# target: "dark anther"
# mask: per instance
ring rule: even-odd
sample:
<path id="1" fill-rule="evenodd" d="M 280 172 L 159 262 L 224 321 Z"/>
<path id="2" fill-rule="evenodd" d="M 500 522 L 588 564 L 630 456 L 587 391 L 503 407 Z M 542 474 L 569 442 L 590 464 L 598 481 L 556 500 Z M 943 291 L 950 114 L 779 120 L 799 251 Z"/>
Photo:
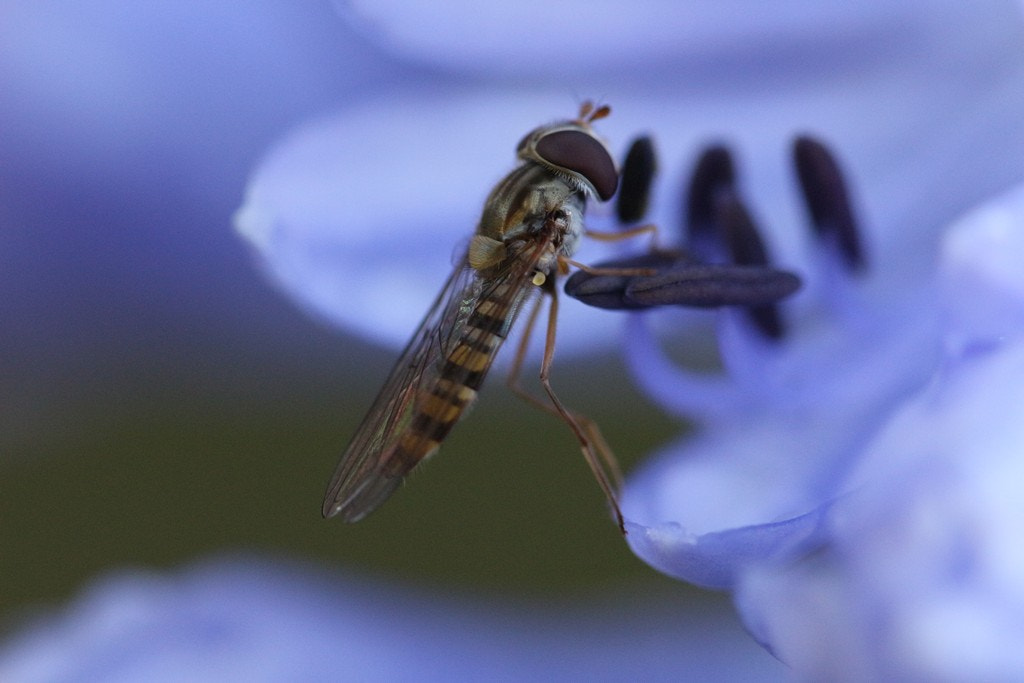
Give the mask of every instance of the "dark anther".
<path id="1" fill-rule="evenodd" d="M 699 158 L 692 173 L 687 193 L 686 214 L 686 242 L 699 257 L 711 260 L 718 256 L 716 247 L 719 237 L 716 233 L 715 197 L 721 190 L 734 188 L 735 176 L 731 155 L 726 147 L 715 145 L 707 148 Z"/>
<path id="2" fill-rule="evenodd" d="M 620 185 L 616 205 L 617 216 L 620 223 L 628 224 L 640 221 L 646 215 L 652 182 L 656 171 L 656 157 L 651 139 L 647 136 L 641 136 L 634 140 L 626 156 L 620 176 Z"/>
<path id="3" fill-rule="evenodd" d="M 851 208 L 845 182 L 835 158 L 823 144 L 807 136 L 800 136 L 794 141 L 793 152 L 797 174 L 815 231 L 822 239 L 834 241 L 843 259 L 851 270 L 858 270 L 866 264 L 859 233 Z"/>
<path id="4" fill-rule="evenodd" d="M 749 213 L 735 191 L 730 188 L 719 191 L 714 198 L 714 219 L 718 230 L 718 234 L 733 262 L 739 265 L 767 265 L 768 259 L 764 242 L 754 224 Z"/>
<path id="5" fill-rule="evenodd" d="M 774 302 L 769 304 L 758 304 L 748 306 L 745 310 L 746 315 L 758 330 L 768 338 L 774 340 L 780 340 L 785 335 L 786 329 L 778 307 Z"/>
<path id="6" fill-rule="evenodd" d="M 761 266 L 751 266 L 699 263 L 684 252 L 666 252 L 662 251 L 599 264 L 594 268 L 609 269 L 653 269 L 654 275 L 597 275 L 581 271 L 574 273 L 564 285 L 567 294 L 589 305 L 610 309 L 640 309 L 658 306 L 675 305 L 694 307 L 717 307 L 727 305 L 756 306 L 769 305 L 795 292 L 800 286 L 800 279 L 794 274 Z"/>

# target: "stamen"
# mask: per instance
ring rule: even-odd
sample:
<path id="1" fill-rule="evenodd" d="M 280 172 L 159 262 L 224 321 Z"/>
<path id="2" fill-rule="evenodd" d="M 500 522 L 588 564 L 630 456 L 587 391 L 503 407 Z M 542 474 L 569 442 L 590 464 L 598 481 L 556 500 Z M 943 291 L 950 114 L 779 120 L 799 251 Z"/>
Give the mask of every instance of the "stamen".
<path id="1" fill-rule="evenodd" d="M 634 140 L 625 158 L 620 176 L 620 186 L 616 204 L 617 217 L 620 223 L 629 224 L 641 221 L 647 211 L 652 183 L 657 170 L 656 156 L 651 138 L 647 136 L 640 136 Z"/>
<path id="2" fill-rule="evenodd" d="M 719 255 L 717 247 L 718 239 L 715 215 L 715 197 L 720 190 L 732 188 L 735 183 L 734 168 L 730 152 L 726 147 L 719 145 L 707 147 L 698 160 L 691 175 L 686 198 L 686 242 L 697 256 L 705 260 L 715 260 Z"/>
<path id="3" fill-rule="evenodd" d="M 657 270 L 657 274 L 647 276 L 599 275 L 578 271 L 567 280 L 564 290 L 567 294 L 588 305 L 606 309 L 631 310 L 670 305 L 697 307 L 716 307 L 728 305 L 759 306 L 770 304 L 795 292 L 800 286 L 799 278 L 791 273 L 766 267 L 698 263 L 684 252 L 656 252 L 598 264 L 601 270 L 649 268 Z"/>
<path id="4" fill-rule="evenodd" d="M 824 144 L 808 136 L 799 136 L 794 140 L 793 151 L 794 161 L 798 177 L 815 232 L 822 239 L 834 242 L 840 255 L 851 272 L 861 270 L 866 264 L 859 231 L 853 214 L 846 185 L 841 171 L 833 155 Z"/>
<path id="5" fill-rule="evenodd" d="M 774 310 L 774 303 L 796 291 L 800 286 L 800 279 L 792 273 L 764 267 L 710 264 L 688 264 L 661 272 L 655 276 L 632 279 L 625 291 L 625 296 L 631 303 L 652 306 L 671 304 L 698 307 L 716 307 L 728 305 L 742 305 L 752 311 L 767 308 Z"/>
<path id="6" fill-rule="evenodd" d="M 767 265 L 768 259 L 764 242 L 749 213 L 733 188 L 723 188 L 717 192 L 714 198 L 714 220 L 720 238 L 728 252 L 733 263 L 740 265 Z"/>
<path id="7" fill-rule="evenodd" d="M 629 299 L 626 295 L 627 288 L 638 276 L 625 274 L 619 275 L 607 274 L 607 270 L 621 269 L 625 272 L 634 272 L 638 268 L 650 268 L 659 272 L 671 268 L 684 259 L 690 261 L 685 255 L 675 252 L 662 252 L 658 251 L 629 257 L 599 264 L 595 266 L 606 274 L 594 274 L 579 270 L 567 279 L 564 286 L 565 293 L 585 304 L 599 308 L 615 310 L 631 310 L 650 307 L 650 304 L 640 304 Z"/>

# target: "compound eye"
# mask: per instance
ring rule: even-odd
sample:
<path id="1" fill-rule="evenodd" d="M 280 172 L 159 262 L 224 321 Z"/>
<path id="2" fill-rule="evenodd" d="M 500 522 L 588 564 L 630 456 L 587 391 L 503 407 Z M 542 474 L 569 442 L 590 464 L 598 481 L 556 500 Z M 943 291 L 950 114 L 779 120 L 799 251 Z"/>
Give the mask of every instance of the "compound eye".
<path id="1" fill-rule="evenodd" d="M 590 134 L 577 130 L 562 130 L 549 133 L 541 137 L 536 143 L 535 150 L 539 157 L 549 164 L 581 175 L 592 185 L 600 199 L 606 201 L 614 195 L 618 184 L 618 174 L 613 160 L 604 145 Z"/>

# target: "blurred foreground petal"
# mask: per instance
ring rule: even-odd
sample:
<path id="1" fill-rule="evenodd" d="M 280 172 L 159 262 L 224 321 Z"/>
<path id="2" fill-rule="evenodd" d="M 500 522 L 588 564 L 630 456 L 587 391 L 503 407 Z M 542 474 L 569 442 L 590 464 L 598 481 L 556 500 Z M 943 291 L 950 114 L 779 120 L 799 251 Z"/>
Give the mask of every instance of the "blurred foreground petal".
<path id="1" fill-rule="evenodd" d="M 238 680 L 267 681 L 324 680 L 361 681 L 434 680 L 623 680 L 640 675 L 644 680 L 678 680 L 680 675 L 706 680 L 781 680 L 781 666 L 757 648 L 724 612 L 694 609 L 690 618 L 679 618 L 682 605 L 648 598 L 613 600 L 598 605 L 559 600 L 556 604 L 511 602 L 474 597 L 446 597 L 363 579 L 343 579 L 301 567 L 249 559 L 205 562 L 172 576 L 128 572 L 102 579 L 64 613 L 43 618 L 0 648 L 0 679 L 20 682 L 101 680 L 105 681 Z"/>

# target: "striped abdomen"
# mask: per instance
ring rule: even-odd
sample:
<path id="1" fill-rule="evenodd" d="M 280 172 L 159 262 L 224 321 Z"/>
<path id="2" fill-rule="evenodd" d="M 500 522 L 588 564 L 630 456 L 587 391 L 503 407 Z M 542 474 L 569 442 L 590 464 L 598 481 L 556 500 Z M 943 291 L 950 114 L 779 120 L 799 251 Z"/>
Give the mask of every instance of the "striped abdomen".
<path id="1" fill-rule="evenodd" d="M 508 333 L 519 299 L 529 290 L 503 282 L 487 292 L 467 319 L 458 338 L 445 358 L 435 381 L 423 384 L 416 397 L 414 413 L 407 428 L 397 444 L 390 460 L 398 473 L 407 471 L 436 451 L 459 419 L 474 401 L 498 349 Z"/>

